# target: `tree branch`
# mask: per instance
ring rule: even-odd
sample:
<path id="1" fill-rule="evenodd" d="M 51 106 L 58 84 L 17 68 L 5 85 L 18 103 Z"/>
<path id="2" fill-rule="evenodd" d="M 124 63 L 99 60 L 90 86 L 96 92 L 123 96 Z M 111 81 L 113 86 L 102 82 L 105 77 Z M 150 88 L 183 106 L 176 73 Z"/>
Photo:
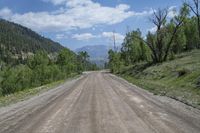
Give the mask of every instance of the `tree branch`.
<path id="1" fill-rule="evenodd" d="M 199 15 L 197 13 L 191 5 L 187 3 L 185 3 L 191 10 L 197 17 Z"/>
<path id="2" fill-rule="evenodd" d="M 175 36 L 179 28 L 183 22 L 184 20 L 184 18 L 176 25 L 171 38 L 168 44 L 167 43 L 167 48 L 163 59 L 164 59 L 165 62 L 167 59 L 167 58 L 169 51 L 170 48 Z"/>

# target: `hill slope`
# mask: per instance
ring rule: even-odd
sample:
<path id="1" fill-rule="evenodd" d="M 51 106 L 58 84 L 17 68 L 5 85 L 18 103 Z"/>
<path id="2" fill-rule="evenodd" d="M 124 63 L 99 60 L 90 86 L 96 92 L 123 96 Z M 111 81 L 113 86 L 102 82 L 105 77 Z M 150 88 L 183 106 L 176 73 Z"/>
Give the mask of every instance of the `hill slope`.
<path id="1" fill-rule="evenodd" d="M 45 38 L 41 36 L 35 32 L 27 28 L 17 24 L 11 22 L 5 21 L 7 20 L 0 19 L 0 50 L 4 49 L 9 51 L 13 54 L 18 54 L 32 52 L 30 53 L 35 53 L 38 49 L 47 51 L 49 53 L 57 52 L 64 48 L 62 46 L 58 43 L 52 41 L 52 40 Z"/>
<path id="2" fill-rule="evenodd" d="M 187 53 L 183 53 L 183 54 L 177 56 L 175 60 L 170 61 L 163 63 L 159 65 L 149 66 L 146 64 L 139 64 L 129 67 L 125 68 L 121 71 L 120 75 L 126 79 L 137 85 L 154 93 L 154 94 L 163 95 L 176 99 L 183 102 L 194 106 L 200 108 L 200 50 L 196 50 Z"/>

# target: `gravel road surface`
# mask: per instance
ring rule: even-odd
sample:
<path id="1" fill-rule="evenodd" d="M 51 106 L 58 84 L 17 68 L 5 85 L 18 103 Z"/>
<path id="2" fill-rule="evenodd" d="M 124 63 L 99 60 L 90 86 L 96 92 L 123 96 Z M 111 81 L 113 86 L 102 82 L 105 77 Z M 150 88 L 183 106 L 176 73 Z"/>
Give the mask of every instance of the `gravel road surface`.
<path id="1" fill-rule="evenodd" d="M 166 97 L 156 96 L 131 84 L 120 78 L 106 72 L 87 72 L 78 78 L 67 82 L 61 85 L 56 88 L 33 97 L 28 100 L 24 101 L 5 107 L 0 107 L 0 133 L 200 133 L 200 111 L 172 99 Z"/>

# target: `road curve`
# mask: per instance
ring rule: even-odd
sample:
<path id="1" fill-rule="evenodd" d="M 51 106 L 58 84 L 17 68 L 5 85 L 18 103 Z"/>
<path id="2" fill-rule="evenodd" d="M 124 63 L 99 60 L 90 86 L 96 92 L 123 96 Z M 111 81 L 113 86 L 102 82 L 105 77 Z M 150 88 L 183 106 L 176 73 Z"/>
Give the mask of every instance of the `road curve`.
<path id="1" fill-rule="evenodd" d="M 200 133 L 200 111 L 169 98 L 151 95 L 152 94 L 130 84 L 124 80 L 106 72 L 88 72 L 79 78 L 75 79 L 47 92 L 45 92 L 28 100 L 17 103 L 7 107 L 0 108 L 0 133 Z"/>

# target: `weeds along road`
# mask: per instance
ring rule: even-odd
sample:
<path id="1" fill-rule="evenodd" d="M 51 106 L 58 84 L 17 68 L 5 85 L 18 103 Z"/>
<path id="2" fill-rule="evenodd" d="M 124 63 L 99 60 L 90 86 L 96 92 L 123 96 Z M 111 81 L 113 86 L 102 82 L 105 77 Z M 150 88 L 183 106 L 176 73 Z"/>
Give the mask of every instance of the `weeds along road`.
<path id="1" fill-rule="evenodd" d="M 105 72 L 92 72 L 90 73 L 86 73 L 78 79 L 75 79 L 47 92 L 45 92 L 28 100 L 6 107 L 0 108 L 0 132 L 3 133 L 185 133 L 200 133 L 200 111 L 187 106 L 174 100 L 165 97 L 155 96 L 141 89 L 136 87 L 117 77 Z"/>

